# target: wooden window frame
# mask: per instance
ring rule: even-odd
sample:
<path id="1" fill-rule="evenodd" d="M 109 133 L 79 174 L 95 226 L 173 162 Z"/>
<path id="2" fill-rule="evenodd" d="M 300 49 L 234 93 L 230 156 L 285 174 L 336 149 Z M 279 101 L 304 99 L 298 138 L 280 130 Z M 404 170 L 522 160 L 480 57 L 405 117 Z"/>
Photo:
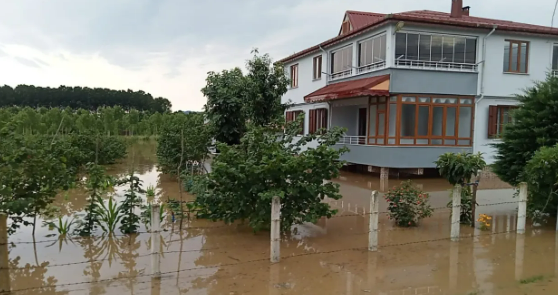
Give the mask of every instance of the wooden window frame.
<path id="1" fill-rule="evenodd" d="M 328 127 L 328 109 L 326 108 L 321 108 L 317 109 L 311 109 L 309 113 L 309 134 L 313 134 L 321 130 L 327 129 Z"/>
<path id="2" fill-rule="evenodd" d="M 368 109 L 367 128 L 367 144 L 376 145 L 386 145 L 388 133 L 390 128 L 387 126 L 389 113 L 388 109 L 389 105 L 389 98 L 385 97 L 369 97 L 368 105 Z M 370 125 L 370 117 L 372 110 L 371 106 L 376 106 L 375 127 L 375 135 L 371 136 L 370 133 L 371 130 Z M 384 129 L 382 135 L 379 134 L 381 130 L 379 129 L 380 117 L 382 113 L 384 116 Z M 380 110 L 380 106 L 385 106 L 383 110 Z M 379 144 L 378 141 L 384 142 Z"/>
<path id="3" fill-rule="evenodd" d="M 529 41 L 515 40 L 506 39 L 505 42 L 509 45 L 508 62 L 508 69 L 504 69 L 504 73 L 513 73 L 528 74 L 529 72 L 529 59 L 530 43 Z M 513 44 L 517 44 L 518 46 L 517 65 L 517 70 L 512 70 L 512 60 L 513 52 L 512 54 Z M 525 67 L 525 72 L 521 72 L 521 62 L 522 44 L 526 44 L 526 51 L 525 58 L 526 56 Z"/>
<path id="4" fill-rule="evenodd" d="M 513 123 L 513 117 L 509 116 L 509 112 L 519 107 L 516 105 L 489 105 L 488 132 L 488 138 L 501 138 L 503 132 L 507 124 Z M 499 123 L 504 121 L 504 115 L 507 110 L 508 114 L 508 122 L 503 123 Z"/>
<path id="5" fill-rule="evenodd" d="M 385 110 L 380 111 L 377 107 L 376 124 L 378 130 L 379 117 L 380 112 L 385 113 L 384 120 L 384 135 L 379 135 L 376 129 L 376 136 L 371 136 L 368 130 L 368 145 L 375 145 L 400 146 L 450 146 L 469 147 L 473 145 L 475 112 L 475 96 L 432 95 L 406 94 L 402 95 L 391 96 L 397 98 L 396 101 L 391 101 L 389 97 L 385 97 Z M 401 120 L 402 106 L 405 104 L 412 104 L 416 105 L 415 114 L 414 136 L 401 136 Z M 470 107 L 472 112 L 470 126 L 471 133 L 469 137 L 459 137 L 459 115 L 461 107 Z M 429 106 L 428 133 L 426 136 L 418 136 L 419 106 Z M 432 135 L 433 114 L 435 107 L 443 107 L 442 130 L 442 136 L 436 136 Z M 454 136 L 446 136 L 447 107 L 456 107 Z M 396 113 L 395 136 L 389 136 L 389 117 L 391 104 L 396 104 Z M 458 100 L 455 104 L 437 103 L 432 102 L 434 98 L 454 98 Z M 369 98 L 369 119 L 370 117 L 371 105 L 376 105 L 383 104 L 379 99 L 377 104 L 372 102 L 371 98 Z M 416 102 L 403 102 L 401 97 L 414 97 Z M 414 144 L 400 144 L 401 139 L 412 139 Z M 427 139 L 429 144 L 417 144 L 417 140 Z M 458 144 L 460 140 L 468 140 L 470 144 L 464 145 Z M 471 104 L 460 103 L 462 99 L 471 99 Z M 429 98 L 429 102 L 420 102 L 418 98 Z M 442 144 L 433 144 L 433 140 L 441 140 Z M 445 141 L 450 141 L 453 140 L 455 144 L 446 144 Z M 382 143 L 378 144 L 378 139 L 384 139 Z M 392 139 L 394 143 L 388 143 Z"/>
<path id="6" fill-rule="evenodd" d="M 291 88 L 298 88 L 298 83 L 299 71 L 299 67 L 298 69 L 299 63 L 290 66 L 290 71 L 291 77 L 290 75 L 291 81 Z"/>
<path id="7" fill-rule="evenodd" d="M 320 56 L 315 56 L 313 59 L 313 79 L 314 81 L 319 80 L 321 79 L 322 71 L 322 55 L 318 55 Z"/>

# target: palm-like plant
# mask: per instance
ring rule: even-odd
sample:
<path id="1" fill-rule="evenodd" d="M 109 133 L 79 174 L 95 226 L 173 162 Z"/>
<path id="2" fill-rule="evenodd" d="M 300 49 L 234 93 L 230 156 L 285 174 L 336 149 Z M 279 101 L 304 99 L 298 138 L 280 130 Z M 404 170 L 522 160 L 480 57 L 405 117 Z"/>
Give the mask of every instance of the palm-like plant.
<path id="1" fill-rule="evenodd" d="M 63 219 L 62 217 L 58 217 L 58 222 L 50 221 L 44 221 L 43 223 L 49 227 L 49 228 L 53 228 L 57 230 L 60 235 L 65 235 L 71 232 L 71 228 L 76 222 L 76 220 L 72 218 L 71 220 L 69 219 Z"/>
<path id="2" fill-rule="evenodd" d="M 123 217 L 122 212 L 121 205 L 120 205 L 110 197 L 106 205 L 100 196 L 97 200 L 98 205 L 95 209 L 93 213 L 97 215 L 97 223 L 104 231 L 109 233 L 113 233 L 116 227 L 122 218 Z"/>

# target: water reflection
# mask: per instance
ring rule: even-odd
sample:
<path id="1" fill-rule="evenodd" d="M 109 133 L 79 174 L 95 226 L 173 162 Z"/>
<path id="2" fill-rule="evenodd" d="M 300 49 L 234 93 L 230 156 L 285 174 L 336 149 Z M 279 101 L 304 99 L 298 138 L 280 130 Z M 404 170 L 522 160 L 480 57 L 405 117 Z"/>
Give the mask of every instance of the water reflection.
<path id="1" fill-rule="evenodd" d="M 528 228 L 524 237 L 514 234 L 517 204 L 478 207 L 477 214 L 487 214 L 493 218 L 490 230 L 484 231 L 466 226 L 461 227 L 462 236 L 473 235 L 453 244 L 448 239 L 450 230 L 449 210 L 439 210 L 430 218 L 423 220 L 417 228 L 404 229 L 395 227 L 384 215 L 380 215 L 379 252 L 372 253 L 364 250 L 367 245 L 370 194 L 372 190 L 386 190 L 400 183 L 405 179 L 390 179 L 382 184 L 377 176 L 343 172 L 339 180 L 343 200 L 328 200 L 339 212 L 340 217 L 319 220 L 318 224 L 304 224 L 296 227 L 297 231 L 284 237 L 281 244 L 282 262 L 273 265 L 269 263 L 269 234 L 265 232 L 254 234 L 248 226 L 239 224 L 228 226 L 204 220 L 184 220 L 182 231 L 178 223 L 167 219 L 166 231 L 161 236 L 161 271 L 165 274 L 159 279 L 150 279 L 150 234 L 127 236 L 98 236 L 86 239 L 74 238 L 39 244 L 17 244 L 9 249 L 10 276 L 13 290 L 37 287 L 47 287 L 26 291 L 22 294 L 339 294 L 468 294 L 474 292 L 486 294 L 557 294 L 557 282 L 545 282 L 538 286 L 522 286 L 516 281 L 537 275 L 558 276 L 558 238 L 553 228 Z M 138 171 L 145 187 L 155 185 L 161 199 L 179 198 L 179 187 L 174 178 L 158 174 L 154 147 L 142 143 L 127 161 L 109 168 L 114 175 L 128 174 L 132 166 Z M 481 182 L 477 200 L 482 205 L 513 200 L 513 190 L 494 179 Z M 414 182 L 430 194 L 432 207 L 444 207 L 449 200 L 450 185 L 443 179 L 416 178 Z M 68 215 L 83 210 L 86 195 L 75 191 L 66 198 L 60 196 L 58 202 Z M 29 241 L 32 235 L 24 231 L 10 238 L 10 242 Z M 51 232 L 42 227 L 37 233 L 38 241 Z M 55 287 L 51 286 L 76 282 L 93 282 L 81 285 Z M 388 205 L 382 200 L 379 211 L 385 211 Z"/>

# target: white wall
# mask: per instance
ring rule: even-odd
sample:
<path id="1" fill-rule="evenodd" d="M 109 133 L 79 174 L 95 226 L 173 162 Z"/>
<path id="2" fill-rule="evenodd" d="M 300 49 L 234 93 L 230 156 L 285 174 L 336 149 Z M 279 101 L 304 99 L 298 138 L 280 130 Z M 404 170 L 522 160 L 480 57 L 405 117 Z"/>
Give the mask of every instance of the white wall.
<path id="1" fill-rule="evenodd" d="M 349 136 L 357 136 L 358 128 L 357 122 L 358 118 L 358 111 L 361 106 L 345 106 L 341 107 L 332 107 L 332 118 L 331 125 L 334 126 L 343 127 L 348 130 L 344 133 Z M 361 107 L 367 107 L 366 105 Z"/>
<path id="2" fill-rule="evenodd" d="M 474 133 L 473 151 L 476 153 L 479 152 L 483 153 L 483 157 L 488 164 L 492 164 L 494 161 L 495 149 L 489 145 L 496 142 L 499 140 L 488 138 L 488 121 L 489 105 L 514 105 L 518 104 L 518 101 L 512 98 L 501 98 L 485 97 L 477 103 L 475 112 Z"/>
<path id="3" fill-rule="evenodd" d="M 290 67 L 295 64 L 298 64 L 298 87 L 289 89 L 285 95 L 281 98 L 282 103 L 290 102 L 294 104 L 304 104 L 304 96 L 321 88 L 326 85 L 326 75 L 322 73 L 321 79 L 317 80 L 313 80 L 313 58 L 322 54 L 322 71 L 325 72 L 326 64 L 326 56 L 320 52 L 306 56 L 295 61 L 285 64 L 285 71 L 290 78 Z"/>
<path id="4" fill-rule="evenodd" d="M 527 35 L 507 35 L 499 34 L 497 29 L 494 34 L 487 39 L 486 55 L 484 96 L 488 96 L 505 97 L 520 93 L 523 89 L 532 85 L 534 81 L 539 81 L 545 79 L 546 72 L 550 70 L 552 58 L 552 46 L 558 39 L 544 38 Z M 504 73 L 503 69 L 504 55 L 504 48 L 506 39 L 529 41 L 528 64 L 528 74 L 520 74 Z"/>

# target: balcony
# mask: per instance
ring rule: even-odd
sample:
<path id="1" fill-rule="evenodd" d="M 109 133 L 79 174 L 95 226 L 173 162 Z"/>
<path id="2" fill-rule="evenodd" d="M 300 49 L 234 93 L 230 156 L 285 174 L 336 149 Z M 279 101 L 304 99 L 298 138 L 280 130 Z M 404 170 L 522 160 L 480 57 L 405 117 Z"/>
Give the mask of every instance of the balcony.
<path id="1" fill-rule="evenodd" d="M 360 74 L 374 71 L 382 69 L 386 67 L 386 62 L 384 61 L 380 61 L 375 63 L 374 63 L 359 67 L 357 70 L 357 73 Z"/>
<path id="2" fill-rule="evenodd" d="M 331 80 L 335 80 L 340 79 L 347 77 L 352 76 L 353 71 L 351 70 L 353 69 L 349 69 L 347 70 L 335 73 L 331 75 Z"/>
<path id="3" fill-rule="evenodd" d="M 558 69 L 553 69 L 551 73 L 552 76 L 554 77 L 558 77 Z"/>
<path id="4" fill-rule="evenodd" d="M 461 63 L 445 62 L 424 61 L 416 60 L 400 59 L 395 60 L 395 67 L 400 68 L 420 69 L 424 70 L 447 71 L 470 72 L 478 72 L 478 64 Z"/>

